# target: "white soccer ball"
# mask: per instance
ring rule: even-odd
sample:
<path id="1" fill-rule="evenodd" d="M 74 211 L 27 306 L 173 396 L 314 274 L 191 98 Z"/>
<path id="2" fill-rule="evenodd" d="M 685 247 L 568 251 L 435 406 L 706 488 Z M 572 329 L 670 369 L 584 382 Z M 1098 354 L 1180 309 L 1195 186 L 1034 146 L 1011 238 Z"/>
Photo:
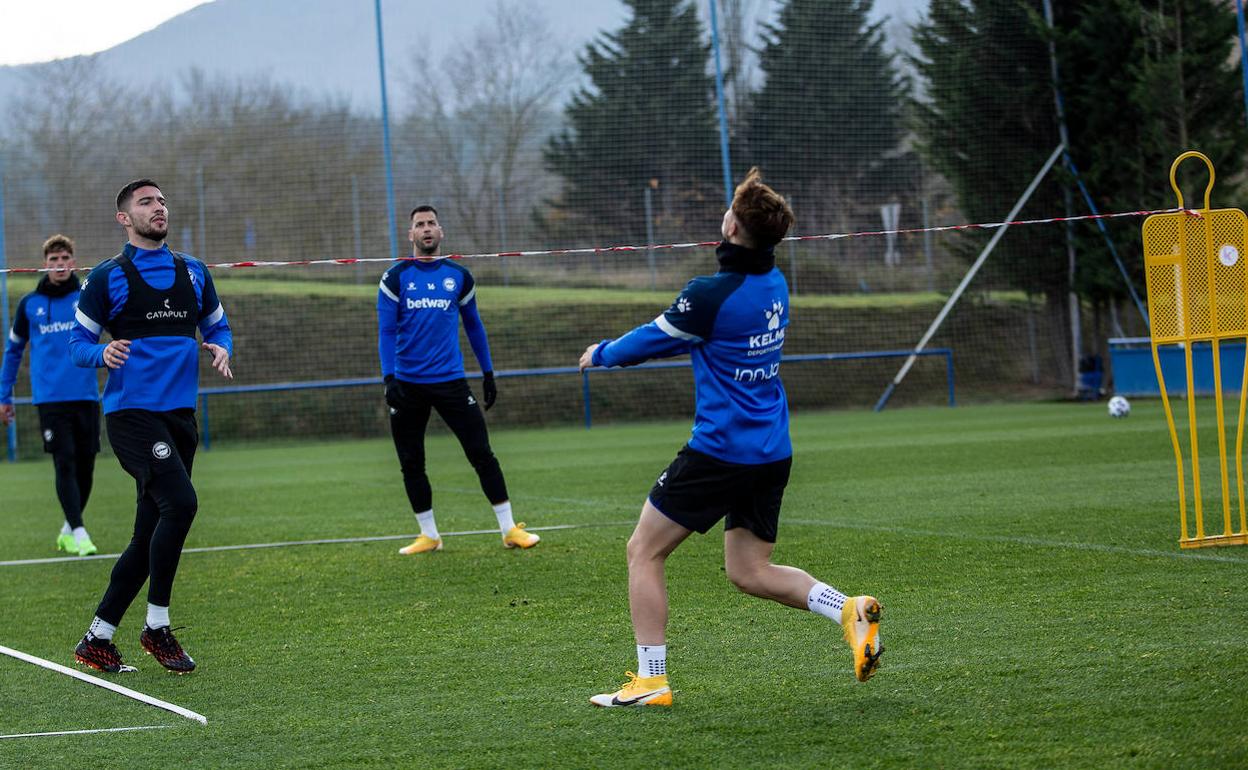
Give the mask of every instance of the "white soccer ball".
<path id="1" fill-rule="evenodd" d="M 1121 396 L 1113 396 L 1108 403 L 1108 414 L 1113 418 L 1124 418 L 1130 415 L 1131 406 L 1128 400 Z"/>

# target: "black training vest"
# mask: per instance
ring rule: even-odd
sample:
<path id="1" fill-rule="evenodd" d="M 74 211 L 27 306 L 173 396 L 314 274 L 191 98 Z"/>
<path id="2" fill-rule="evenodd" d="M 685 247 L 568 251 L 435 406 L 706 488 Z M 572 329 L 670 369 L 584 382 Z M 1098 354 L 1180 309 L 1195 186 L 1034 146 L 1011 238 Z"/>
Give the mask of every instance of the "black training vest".
<path id="1" fill-rule="evenodd" d="M 173 255 L 175 279 L 170 288 L 163 290 L 154 289 L 144 280 L 130 258 L 123 253 L 114 259 L 126 276 L 128 287 L 128 297 L 120 313 L 110 321 L 107 328 L 114 339 L 132 340 L 156 336 L 175 337 L 180 336 L 195 339 L 199 315 L 195 292 L 186 263 L 180 256 Z"/>

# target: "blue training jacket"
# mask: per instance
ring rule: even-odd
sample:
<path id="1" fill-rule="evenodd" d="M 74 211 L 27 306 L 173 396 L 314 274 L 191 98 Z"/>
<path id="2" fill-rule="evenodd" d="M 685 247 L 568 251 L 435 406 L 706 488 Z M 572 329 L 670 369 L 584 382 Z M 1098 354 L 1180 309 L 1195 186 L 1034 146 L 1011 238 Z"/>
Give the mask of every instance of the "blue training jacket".
<path id="1" fill-rule="evenodd" d="M 79 301 L 80 289 L 77 276 L 73 275 L 62 285 L 53 284 L 45 274 L 34 290 L 19 301 L 0 369 L 0 404 L 13 404 L 13 389 L 27 342 L 31 347 L 31 378 L 32 404 L 74 401 L 99 401 L 99 392 L 96 373 L 74 366 L 69 353 L 69 339 Z"/>
<path id="2" fill-rule="evenodd" d="M 103 410 L 106 414 L 123 409 L 162 411 L 195 407 L 198 396 L 198 376 L 201 351 L 197 339 L 185 336 L 146 336 L 133 340 L 128 360 L 118 369 L 109 369 L 103 397 Z M 79 367 L 102 367 L 104 344 L 99 343 L 100 336 L 126 307 L 129 296 L 129 282 L 117 258 L 126 256 L 137 270 L 139 278 L 154 291 L 171 291 L 175 284 L 174 254 L 165 244 L 158 250 L 144 250 L 127 243 L 120 255 L 104 261 L 93 269 L 83 285 L 75 324 L 70 337 L 70 355 Z M 222 346 L 232 355 L 232 334 L 210 275 L 203 263 L 187 255 L 178 254 L 185 264 L 194 293 L 196 326 L 204 341 Z"/>
<path id="3" fill-rule="evenodd" d="M 651 359 L 691 353 L 695 380 L 696 410 L 689 447 L 726 462 L 753 465 L 782 460 L 791 456 L 786 393 L 779 375 L 781 354 L 789 321 L 787 281 L 775 265 L 773 250 L 756 251 L 725 242 L 716 251 L 721 270 L 713 276 L 697 277 L 690 281 L 668 310 L 650 322 L 615 340 L 604 340 L 593 354 L 595 366 L 629 366 Z"/>
<path id="4" fill-rule="evenodd" d="M 379 327 L 379 352 L 382 374 L 413 383 L 436 383 L 450 381 L 465 377 L 463 356 L 459 342 L 459 323 L 461 316 L 469 342 L 483 372 L 493 371 L 487 335 L 476 305 L 474 279 L 467 269 L 447 258 L 438 257 L 431 261 L 397 260 L 380 280 L 377 304 Z"/>

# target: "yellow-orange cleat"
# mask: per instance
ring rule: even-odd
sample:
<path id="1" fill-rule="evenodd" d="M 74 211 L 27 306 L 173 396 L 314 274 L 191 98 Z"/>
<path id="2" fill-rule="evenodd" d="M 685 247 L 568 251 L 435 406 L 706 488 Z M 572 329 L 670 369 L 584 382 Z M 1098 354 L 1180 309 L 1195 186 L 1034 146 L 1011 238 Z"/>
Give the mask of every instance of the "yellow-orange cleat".
<path id="1" fill-rule="evenodd" d="M 842 611 L 842 623 L 845 639 L 852 649 L 854 658 L 854 671 L 858 681 L 866 681 L 872 677 L 880 663 L 880 658 L 884 649 L 879 637 L 879 625 L 882 609 L 878 601 L 873 596 L 865 596 L 848 597 Z"/>
<path id="2" fill-rule="evenodd" d="M 503 543 L 506 548 L 516 548 L 527 549 L 537 545 L 540 540 L 540 536 L 528 532 L 524 529 L 526 525 L 522 522 L 511 528 L 503 537 Z"/>
<path id="3" fill-rule="evenodd" d="M 650 677 L 640 677 L 632 672 L 627 672 L 629 680 L 622 688 L 612 693 L 595 695 L 590 698 L 591 704 L 601 707 L 651 706 L 672 706 L 673 695 L 666 675 Z"/>
<path id="4" fill-rule="evenodd" d="M 440 551 L 443 547 L 443 541 L 440 539 L 434 539 L 421 534 L 409 545 L 400 549 L 399 553 L 405 555 L 411 555 L 434 551 Z"/>

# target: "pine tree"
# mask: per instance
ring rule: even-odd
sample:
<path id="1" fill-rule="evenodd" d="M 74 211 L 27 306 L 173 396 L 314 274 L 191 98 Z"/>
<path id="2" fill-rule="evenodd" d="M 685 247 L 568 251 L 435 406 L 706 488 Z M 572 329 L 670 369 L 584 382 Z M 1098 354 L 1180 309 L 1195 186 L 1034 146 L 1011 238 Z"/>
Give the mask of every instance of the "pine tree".
<path id="1" fill-rule="evenodd" d="M 570 217 L 600 240 L 639 239 L 646 235 L 641 209 L 645 187 L 656 186 L 655 215 L 664 232 L 683 233 L 704 227 L 722 205 L 713 79 L 709 73 L 709 45 L 704 42 L 695 6 L 686 0 L 623 0 L 633 13 L 628 25 L 589 44 L 578 59 L 591 84 L 576 93 L 564 112 L 569 127 L 550 141 L 544 154 L 549 168 L 565 180 L 554 218 Z"/>
<path id="2" fill-rule="evenodd" d="M 846 210 L 859 202 L 878 223 L 877 207 L 894 193 L 888 166 L 897 156 L 905 131 L 903 118 L 908 88 L 885 45 L 882 21 L 871 25 L 869 16 L 874 0 L 788 0 L 775 23 L 767 26 L 759 62 L 766 81 L 752 104 L 746 163 L 761 165 L 768 179 L 801 202 L 803 228 L 808 232 L 825 225 L 844 226 Z"/>
<path id="3" fill-rule="evenodd" d="M 1196 148 L 1210 157 L 1219 173 L 1219 186 L 1214 192 L 1213 206 L 1241 205 L 1231 184 L 1244 168 L 1248 134 L 1244 124 L 1242 83 L 1232 54 L 1236 29 L 1234 9 L 1214 0 L 1103 0 L 1080 5 L 1058 18 L 1058 48 L 1074 158 L 1083 180 L 1102 212 L 1165 208 L 1176 204 L 1168 179 L 1169 164 L 1183 151 Z M 1099 301 L 1126 296 L 1124 281 L 1098 230 L 1080 228 L 1077 287 L 1083 296 Z M 1108 223 L 1120 256 L 1130 270 L 1138 292 L 1144 293 L 1139 220 Z M 1207 171 L 1193 160 L 1180 168 L 1187 206 L 1202 206 Z"/>

